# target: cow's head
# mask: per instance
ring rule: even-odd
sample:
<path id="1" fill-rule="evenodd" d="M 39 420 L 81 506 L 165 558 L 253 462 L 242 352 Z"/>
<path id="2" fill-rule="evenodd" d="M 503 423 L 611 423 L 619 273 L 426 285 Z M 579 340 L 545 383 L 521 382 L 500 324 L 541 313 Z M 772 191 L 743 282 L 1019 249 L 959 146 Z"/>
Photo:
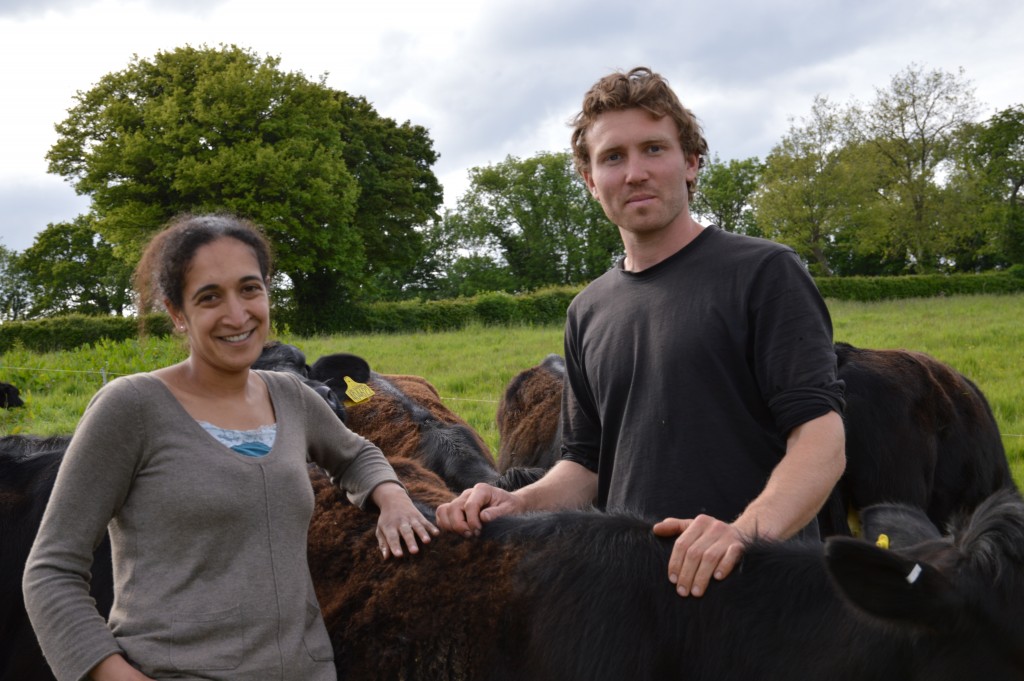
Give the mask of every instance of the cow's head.
<path id="1" fill-rule="evenodd" d="M 884 534 L 884 544 L 887 548 L 900 549 L 916 545 L 925 541 L 942 539 L 942 535 L 922 508 L 896 503 L 872 505 L 859 510 L 859 518 L 862 538 L 882 546 L 881 538 Z"/>
<path id="2" fill-rule="evenodd" d="M 825 544 L 828 569 L 843 596 L 856 608 L 890 624 L 912 627 L 936 644 L 930 648 L 939 653 L 922 663 L 934 666 L 932 678 L 1024 679 L 1024 628 L 1021 621 L 1024 610 L 1024 501 L 1013 491 L 1003 491 L 990 496 L 970 517 L 954 524 L 951 535 L 894 550 L 880 548 L 868 542 L 847 538 L 832 538 Z M 964 676 L 954 677 L 962 669 Z"/>
<path id="3" fill-rule="evenodd" d="M 331 388 L 340 402 L 346 399 L 347 379 L 362 384 L 370 380 L 371 370 L 366 360 L 356 355 L 345 353 L 337 353 L 320 357 L 309 370 L 310 377 L 323 383 Z"/>
<path id="4" fill-rule="evenodd" d="M 251 368 L 271 371 L 288 372 L 295 374 L 307 385 L 320 395 L 343 422 L 347 422 L 347 413 L 342 401 L 326 383 L 313 377 L 304 353 L 295 346 L 274 341 L 266 344 L 260 356 Z"/>

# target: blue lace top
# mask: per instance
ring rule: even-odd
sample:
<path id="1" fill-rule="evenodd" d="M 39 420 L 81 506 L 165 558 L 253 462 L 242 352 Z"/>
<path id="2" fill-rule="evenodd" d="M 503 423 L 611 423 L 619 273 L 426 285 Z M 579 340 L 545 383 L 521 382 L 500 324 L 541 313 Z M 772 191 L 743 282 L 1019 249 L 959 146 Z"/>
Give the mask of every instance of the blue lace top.
<path id="1" fill-rule="evenodd" d="M 273 445 L 276 435 L 276 423 L 262 426 L 252 430 L 239 430 L 225 429 L 203 421 L 198 421 L 200 425 L 217 440 L 229 448 L 243 455 L 256 457 L 263 456 L 269 452 Z"/>

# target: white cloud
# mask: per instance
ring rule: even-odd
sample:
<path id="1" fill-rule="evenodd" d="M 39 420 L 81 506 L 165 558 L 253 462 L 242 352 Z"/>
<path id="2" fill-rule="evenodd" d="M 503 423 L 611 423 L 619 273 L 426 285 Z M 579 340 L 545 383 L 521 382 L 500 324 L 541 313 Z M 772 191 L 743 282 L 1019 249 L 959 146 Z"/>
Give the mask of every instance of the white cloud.
<path id="1" fill-rule="evenodd" d="M 0 203 L 4 228 L 0 233 L 0 245 L 15 251 L 22 251 L 32 245 L 35 235 L 49 224 L 70 221 L 76 216 L 88 212 L 89 202 L 87 197 L 78 196 L 71 187 L 58 178 L 51 176 L 45 176 L 40 180 L 0 182 Z"/>
<path id="2" fill-rule="evenodd" d="M 1022 102 L 1019 73 L 1012 60 L 1024 50 L 1024 6 L 1015 0 L 979 0 L 968 5 L 939 0 L 912 3 L 773 0 L 693 4 L 662 0 L 623 3 L 619 0 L 484 0 L 478 3 L 383 0 L 373 3 L 297 0 L 284 4 L 262 0 L 78 0 L 6 0 L 0 12 L 0 90 L 6 97 L 0 116 L 0 184 L 48 188 L 37 196 L 37 217 L 21 212 L 15 227 L 9 218 L 17 192 L 0 191 L 0 239 L 10 247 L 12 229 L 43 228 L 57 205 L 73 206 L 74 192 L 46 175 L 45 153 L 57 138 L 52 126 L 64 117 L 76 91 L 89 89 L 104 74 L 126 68 L 133 54 L 145 57 L 186 44 L 233 44 L 281 58 L 281 67 L 314 78 L 326 73 L 329 86 L 368 98 L 382 115 L 427 126 L 441 158 L 434 170 L 446 188 L 446 203 L 452 205 L 465 188 L 468 168 L 569 146 L 567 124 L 587 86 L 610 70 L 645 64 L 664 74 L 702 121 L 713 151 L 724 159 L 766 155 L 788 127 L 790 118 L 806 115 L 816 93 L 843 104 L 854 97 L 866 102 L 911 62 L 952 72 L 963 65 L 987 113 Z"/>

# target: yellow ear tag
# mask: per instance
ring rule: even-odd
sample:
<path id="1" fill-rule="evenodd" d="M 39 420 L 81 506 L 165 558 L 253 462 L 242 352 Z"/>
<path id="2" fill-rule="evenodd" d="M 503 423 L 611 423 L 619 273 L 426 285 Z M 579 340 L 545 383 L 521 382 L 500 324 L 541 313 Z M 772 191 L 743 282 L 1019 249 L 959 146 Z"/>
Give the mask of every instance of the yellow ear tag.
<path id="1" fill-rule="evenodd" d="M 876 546 L 885 549 L 889 549 L 889 539 L 887 535 L 883 533 L 879 535 L 876 541 Z"/>
<path id="2" fill-rule="evenodd" d="M 860 537 L 862 534 L 862 528 L 860 523 L 859 514 L 851 505 L 848 509 L 848 514 L 847 521 L 853 537 Z"/>
<path id="3" fill-rule="evenodd" d="M 358 404 L 368 400 L 374 395 L 374 391 L 366 384 L 356 382 L 351 378 L 345 375 L 344 379 L 347 387 L 345 393 L 347 400 L 345 400 L 345 404 Z"/>

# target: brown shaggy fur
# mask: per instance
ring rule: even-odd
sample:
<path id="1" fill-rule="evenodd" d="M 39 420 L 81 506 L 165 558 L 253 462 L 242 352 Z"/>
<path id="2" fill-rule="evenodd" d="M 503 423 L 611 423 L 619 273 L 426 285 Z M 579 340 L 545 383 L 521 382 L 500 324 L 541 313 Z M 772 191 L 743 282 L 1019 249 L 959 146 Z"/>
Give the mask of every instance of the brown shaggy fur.
<path id="1" fill-rule="evenodd" d="M 382 560 L 375 536 L 376 514 L 353 508 L 319 470 L 310 472 L 316 496 L 316 510 L 309 531 L 309 562 L 318 597 L 335 652 L 340 679 L 364 681 L 471 681 L 482 677 L 493 662 L 477 657 L 494 647 L 475 645 L 470 642 L 494 640 L 499 633 L 499 622 L 514 604 L 507 575 L 513 563 L 506 547 L 480 543 L 447 533 L 436 538 L 416 556 Z M 416 502 L 432 507 L 453 497 L 441 479 L 412 460 L 392 460 L 396 471 Z"/>
<path id="2" fill-rule="evenodd" d="M 348 425 L 350 429 L 373 442 L 390 458 L 406 458 L 421 461 L 419 425 L 417 419 L 411 418 L 407 407 L 395 392 L 399 391 L 411 401 L 429 412 L 432 417 L 443 424 L 465 426 L 477 447 L 480 460 L 496 472 L 492 453 L 481 437 L 466 422 L 444 405 L 436 389 L 423 377 L 407 375 L 386 375 L 372 374 L 366 382 L 376 393 L 367 401 L 348 406 Z"/>
<path id="3" fill-rule="evenodd" d="M 383 375 L 373 374 L 367 384 L 375 391 L 375 395 L 365 402 L 348 406 L 349 427 L 378 445 L 387 455 L 417 459 L 418 434 L 416 424 L 409 420 L 405 408 L 382 381 L 392 386 L 426 410 L 440 422 L 451 425 L 461 425 L 472 430 L 468 424 L 445 405 L 435 387 L 422 377 L 409 375 Z M 494 467 L 493 457 L 486 443 L 473 430 L 473 439 L 478 444 L 482 459 Z"/>
<path id="4" fill-rule="evenodd" d="M 521 372 L 511 380 L 501 398 L 496 417 L 500 440 L 498 463 L 498 470 L 503 473 L 514 467 L 529 467 L 551 468 L 559 457 L 561 437 L 560 406 L 564 377 L 564 362 L 556 355 L 550 355 L 541 364 Z"/>
<path id="5" fill-rule="evenodd" d="M 309 378 L 328 387 L 339 400 L 346 399 L 346 379 L 367 384 L 374 391 L 368 401 L 349 405 L 343 418 L 350 428 L 378 445 L 391 460 L 403 458 L 418 461 L 440 476 L 452 491 L 460 492 L 482 481 L 509 490 L 516 489 L 537 479 L 544 473 L 543 469 L 515 469 L 499 476 L 491 452 L 481 437 L 463 420 L 444 405 L 436 389 L 422 377 L 407 375 L 383 375 L 372 371 L 365 359 L 348 353 L 335 353 L 320 357 L 308 371 Z"/>

